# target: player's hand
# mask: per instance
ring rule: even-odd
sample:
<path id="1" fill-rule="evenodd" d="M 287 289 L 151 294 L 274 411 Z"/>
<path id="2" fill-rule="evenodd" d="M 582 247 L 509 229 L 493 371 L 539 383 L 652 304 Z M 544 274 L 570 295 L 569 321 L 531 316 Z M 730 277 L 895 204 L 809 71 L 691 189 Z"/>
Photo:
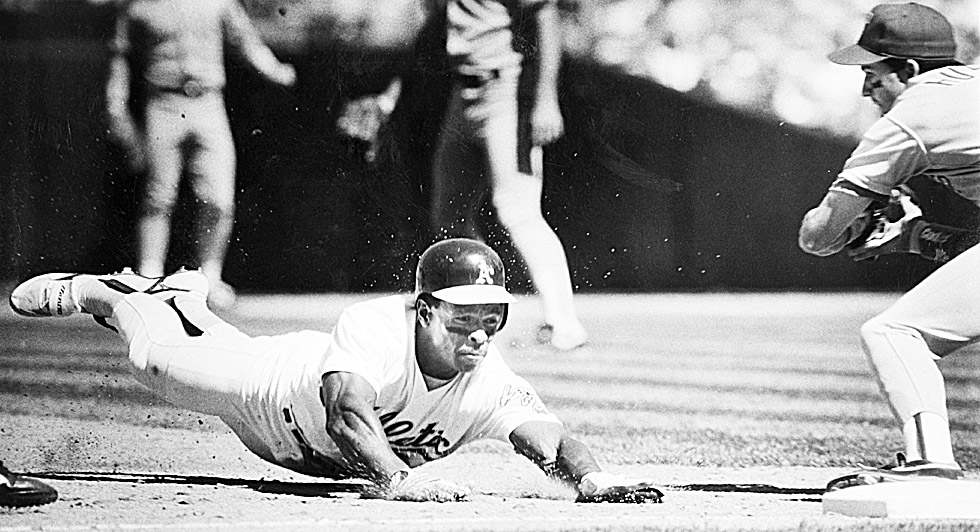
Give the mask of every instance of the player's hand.
<path id="1" fill-rule="evenodd" d="M 125 154 L 129 171 L 135 174 L 143 172 L 146 168 L 146 162 L 145 147 L 142 141 L 135 125 L 131 118 L 127 117 L 110 117 L 109 122 L 109 129 L 107 133 L 111 141 L 123 149 Z"/>
<path id="2" fill-rule="evenodd" d="M 557 100 L 549 99 L 545 99 L 535 104 L 531 116 L 531 138 L 533 146 L 544 146 L 552 143 L 559 139 L 564 133 L 564 123 Z"/>
<path id="3" fill-rule="evenodd" d="M 284 86 L 289 87 L 293 86 L 296 82 L 297 76 L 295 68 L 293 65 L 286 63 L 281 63 L 275 72 L 273 80 L 277 83 Z"/>
<path id="4" fill-rule="evenodd" d="M 453 482 L 422 473 L 409 470 L 402 470 L 397 472 L 387 488 L 366 491 L 364 495 L 367 498 L 382 498 L 388 500 L 418 502 L 449 502 L 464 501 L 469 497 L 470 491 L 467 487 L 459 485 Z"/>
<path id="5" fill-rule="evenodd" d="M 619 475 L 600 471 L 590 473 L 584 476 L 578 484 L 577 488 L 579 493 L 576 502 L 585 503 L 597 503 L 601 502 L 620 503 L 662 503 L 663 492 L 650 481 L 629 478 Z"/>
<path id="6" fill-rule="evenodd" d="M 873 213 L 871 222 L 874 226 L 865 238 L 851 243 L 848 255 L 855 261 L 874 259 L 884 254 L 902 252 L 910 252 L 908 238 L 903 238 L 903 230 L 907 233 L 910 226 L 922 220 L 922 211 L 913 201 L 910 195 L 901 190 L 895 189 L 892 193 L 888 206 Z"/>

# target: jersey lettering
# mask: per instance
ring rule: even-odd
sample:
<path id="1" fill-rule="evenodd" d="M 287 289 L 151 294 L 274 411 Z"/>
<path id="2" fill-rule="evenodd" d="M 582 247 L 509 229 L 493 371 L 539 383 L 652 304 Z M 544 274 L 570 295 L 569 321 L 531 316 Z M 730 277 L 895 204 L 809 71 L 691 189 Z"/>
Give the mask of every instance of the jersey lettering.
<path id="1" fill-rule="evenodd" d="M 920 235 L 920 239 L 926 241 L 938 244 L 943 244 L 949 241 L 952 236 L 950 233 L 945 233 L 934 230 L 928 227 L 924 227 Z"/>
<path id="2" fill-rule="evenodd" d="M 527 390 L 509 385 L 504 387 L 500 402 L 500 406 L 506 406 L 512 402 L 516 401 L 522 406 L 529 407 L 534 411 L 538 413 L 546 413 L 547 409 L 535 394 Z"/>
<path id="3" fill-rule="evenodd" d="M 968 66 L 963 67 L 950 68 L 942 73 L 943 78 L 924 82 L 928 84 L 946 86 L 952 86 L 959 82 L 966 81 L 973 79 L 975 76 L 973 72 L 980 70 L 978 67 Z"/>
<path id="4" fill-rule="evenodd" d="M 379 418 L 385 430 L 385 434 L 393 451 L 412 465 L 417 465 L 418 460 L 412 460 L 410 456 L 416 456 L 424 462 L 439 459 L 447 454 L 452 444 L 443 436 L 444 430 L 438 429 L 437 421 L 430 423 L 419 429 L 417 433 L 412 434 L 416 427 L 412 421 L 404 420 L 389 424 L 398 414 L 393 412 L 380 415 Z"/>

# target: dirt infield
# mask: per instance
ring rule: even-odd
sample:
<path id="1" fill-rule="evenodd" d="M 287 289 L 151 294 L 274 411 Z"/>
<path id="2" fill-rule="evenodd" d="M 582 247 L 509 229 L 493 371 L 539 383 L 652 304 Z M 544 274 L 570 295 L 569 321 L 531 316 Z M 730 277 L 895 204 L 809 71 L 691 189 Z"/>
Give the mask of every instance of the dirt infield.
<path id="1" fill-rule="evenodd" d="M 851 464 L 885 462 L 900 445 L 899 433 L 868 369 L 857 339 L 857 326 L 895 298 L 891 294 L 762 295 L 705 295 L 579 296 L 579 306 L 594 338 L 587 348 L 562 355 L 531 343 L 538 309 L 534 298 L 522 299 L 500 339 L 509 363 L 536 386 L 544 399 L 610 471 L 653 478 L 667 489 L 663 505 L 576 505 L 570 492 L 547 481 L 536 468 L 500 443 L 480 443 L 425 468 L 471 487 L 473 499 L 463 504 L 403 503 L 360 499 L 352 483 L 310 478 L 270 465 L 248 453 L 228 429 L 212 417 L 177 410 L 151 396 L 130 377 L 122 343 L 84 316 L 58 320 L 26 320 L 0 310 L 0 458 L 12 469 L 40 476 L 60 491 L 59 501 L 36 509 L 0 510 L 0 530 L 433 530 L 860 530 L 886 528 L 951 530 L 980 523 L 899 523 L 822 514 L 820 499 L 825 481 L 850 470 Z M 251 334 L 266 334 L 302 328 L 328 329 L 353 296 L 248 296 L 226 318 Z M 948 384 L 955 450 L 965 468 L 975 471 L 980 463 L 980 419 L 976 414 L 980 357 L 959 353 L 940 363 Z"/>

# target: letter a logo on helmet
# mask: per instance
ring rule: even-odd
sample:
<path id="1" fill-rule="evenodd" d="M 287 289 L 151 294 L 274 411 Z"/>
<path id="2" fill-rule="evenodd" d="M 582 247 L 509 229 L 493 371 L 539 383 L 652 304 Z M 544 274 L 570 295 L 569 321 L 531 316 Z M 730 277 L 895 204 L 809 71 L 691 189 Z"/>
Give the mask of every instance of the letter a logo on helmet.
<path id="1" fill-rule="evenodd" d="M 416 272 L 416 294 L 428 293 L 441 300 L 460 305 L 496 303 L 513 303 L 517 300 L 505 289 L 505 271 L 502 260 L 490 247 L 476 240 L 461 238 L 455 238 L 442 241 L 432 245 L 421 255 Z"/>

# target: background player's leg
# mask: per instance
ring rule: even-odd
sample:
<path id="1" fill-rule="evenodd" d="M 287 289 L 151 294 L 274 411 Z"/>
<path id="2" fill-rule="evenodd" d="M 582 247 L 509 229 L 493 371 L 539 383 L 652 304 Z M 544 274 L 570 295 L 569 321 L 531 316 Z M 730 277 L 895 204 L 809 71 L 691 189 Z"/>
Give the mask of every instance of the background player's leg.
<path id="1" fill-rule="evenodd" d="M 176 204 L 183 163 L 179 145 L 182 121 L 173 116 L 175 112 L 165 103 L 169 96 L 157 95 L 147 107 L 146 125 L 147 173 L 141 190 L 142 194 L 139 218 L 137 224 L 138 272 L 148 277 L 162 277 L 165 273 L 165 263 L 171 235 L 171 218 Z"/>
<path id="2" fill-rule="evenodd" d="M 923 459 L 941 463 L 954 463 L 949 427 L 944 381 L 935 360 L 977 340 L 980 336 L 980 276 L 975 275 L 980 267 L 980 246 L 975 246 L 936 271 L 902 297 L 890 308 L 864 325 L 861 332 L 866 353 L 879 381 L 882 391 L 903 428 L 909 460 Z"/>
<path id="3" fill-rule="evenodd" d="M 438 238 L 453 237 L 479 238 L 478 224 L 479 218 L 479 209 L 483 202 L 486 186 L 482 176 L 483 154 L 473 148 L 470 129 L 463 118 L 465 103 L 455 88 L 442 125 L 433 159 L 431 206 L 431 228 Z"/>
<path id="4" fill-rule="evenodd" d="M 560 349 L 570 349 L 585 343 L 587 335 L 574 310 L 573 291 L 565 253 L 558 236 L 545 220 L 541 211 L 541 201 L 543 190 L 543 176 L 519 172 L 519 156 L 530 157 L 528 144 L 519 150 L 517 134 L 518 128 L 517 105 L 513 95 L 508 96 L 506 82 L 501 82 L 502 94 L 488 94 L 486 98 L 496 100 L 491 104 L 494 111 L 487 118 L 485 130 L 492 198 L 497 215 L 527 265 L 532 281 L 542 300 L 545 322 L 552 327 L 551 344 Z"/>
<path id="5" fill-rule="evenodd" d="M 233 140 L 221 97 L 213 96 L 195 106 L 195 112 L 201 115 L 194 117 L 197 131 L 193 153 L 188 162 L 188 173 L 197 202 L 196 207 L 195 241 L 198 264 L 211 283 L 209 299 L 216 308 L 230 307 L 235 301 L 235 291 L 223 281 L 223 268 L 234 225 L 235 178 L 236 160 Z"/>

